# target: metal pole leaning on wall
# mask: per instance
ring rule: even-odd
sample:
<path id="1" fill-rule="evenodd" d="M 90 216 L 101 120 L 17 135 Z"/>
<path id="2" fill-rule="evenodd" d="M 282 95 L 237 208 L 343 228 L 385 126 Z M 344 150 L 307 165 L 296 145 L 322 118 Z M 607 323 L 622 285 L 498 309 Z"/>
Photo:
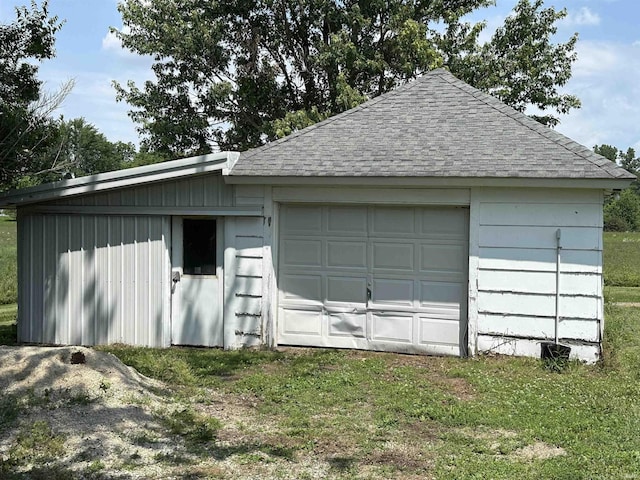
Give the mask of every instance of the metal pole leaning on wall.
<path id="1" fill-rule="evenodd" d="M 561 229 L 557 229 L 556 234 L 556 286 L 555 309 L 555 331 L 554 340 L 555 344 L 558 344 L 559 338 L 560 301 L 560 292 L 561 248 Z"/>

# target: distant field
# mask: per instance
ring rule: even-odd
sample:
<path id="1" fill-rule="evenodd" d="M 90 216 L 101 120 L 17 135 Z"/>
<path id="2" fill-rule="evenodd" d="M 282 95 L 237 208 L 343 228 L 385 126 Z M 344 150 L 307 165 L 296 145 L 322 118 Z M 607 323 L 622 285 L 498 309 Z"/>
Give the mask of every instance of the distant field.
<path id="1" fill-rule="evenodd" d="M 606 286 L 619 287 L 640 287 L 640 233 L 635 232 L 631 233 L 607 232 L 604 235 L 604 282 Z"/>
<path id="2" fill-rule="evenodd" d="M 16 254 L 17 250 L 16 245 L 17 241 L 16 236 L 16 232 L 17 222 L 11 220 L 7 217 L 0 217 L 0 305 L 5 304 L 12 304 L 17 302 L 17 273 Z"/>

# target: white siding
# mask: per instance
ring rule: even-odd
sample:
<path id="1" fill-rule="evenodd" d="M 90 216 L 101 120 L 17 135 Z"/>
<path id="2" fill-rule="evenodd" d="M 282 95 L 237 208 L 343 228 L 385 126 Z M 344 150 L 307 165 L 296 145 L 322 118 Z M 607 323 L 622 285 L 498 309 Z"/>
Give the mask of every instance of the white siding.
<path id="1" fill-rule="evenodd" d="M 170 234 L 168 217 L 71 215 L 21 215 L 19 222 L 19 271 L 20 281 L 19 304 L 19 337 L 21 341 L 38 343 L 91 345 L 117 342 L 150 346 L 167 346 L 166 323 L 170 320 L 167 305 L 168 287 L 167 248 Z"/>
<path id="2" fill-rule="evenodd" d="M 539 341 L 553 339 L 555 312 L 556 230 L 561 229 L 560 321 L 559 336 L 561 341 L 588 346 L 574 350 L 573 354 L 587 360 L 594 360 L 599 350 L 601 324 L 603 320 L 602 287 L 602 193 L 598 191 L 543 190 L 481 189 L 474 192 L 477 203 L 477 237 L 478 266 L 476 273 L 469 276 L 477 281 L 476 321 L 477 333 L 477 347 L 479 351 L 491 350 L 501 353 L 540 355 Z"/>
<path id="3" fill-rule="evenodd" d="M 224 342 L 225 348 L 233 349 L 248 346 L 254 346 L 263 343 L 263 279 L 264 219 L 254 217 L 240 218 L 227 217 L 225 221 L 224 286 Z"/>

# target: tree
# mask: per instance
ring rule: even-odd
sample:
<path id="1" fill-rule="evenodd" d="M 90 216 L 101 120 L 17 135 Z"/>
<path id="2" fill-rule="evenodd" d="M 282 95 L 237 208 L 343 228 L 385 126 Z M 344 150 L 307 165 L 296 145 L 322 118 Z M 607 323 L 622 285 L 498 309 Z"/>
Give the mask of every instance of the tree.
<path id="1" fill-rule="evenodd" d="M 609 197 L 606 201 L 604 209 L 604 229 L 607 231 L 638 231 L 640 228 L 640 198 L 638 181 L 636 180 L 626 189 L 618 195 Z M 601 155 L 615 163 L 619 163 L 624 168 L 637 176 L 640 169 L 640 158 L 635 158 L 635 149 L 629 148 L 624 152 L 613 146 L 605 144 L 593 146 L 594 152 Z"/>
<path id="2" fill-rule="evenodd" d="M 595 145 L 593 148 L 594 152 L 601 155 L 615 163 L 617 163 L 631 173 L 638 175 L 640 171 L 640 157 L 636 157 L 636 153 L 634 149 L 630 147 L 624 152 L 616 147 L 605 144 L 600 145 Z"/>
<path id="3" fill-rule="evenodd" d="M 78 118 L 68 121 L 60 120 L 59 133 L 59 146 L 55 154 L 60 165 L 67 171 L 75 176 L 81 176 L 115 170 L 132 161 L 136 152 L 133 144 L 120 142 L 112 143 L 93 125 L 89 123 L 83 118 Z"/>
<path id="4" fill-rule="evenodd" d="M 469 55 L 465 55 L 452 59 L 453 64 L 459 65 L 455 71 L 462 79 L 482 90 L 488 92 L 522 113 L 530 106 L 535 107 L 544 113 L 531 116 L 544 125 L 554 126 L 559 123 L 558 118 L 545 110 L 550 109 L 560 114 L 568 113 L 571 109 L 580 107 L 580 100 L 574 95 L 558 93 L 558 87 L 564 86 L 571 76 L 571 66 L 577 57 L 574 50 L 578 34 L 573 35 L 566 44 L 553 45 L 550 38 L 558 31 L 554 23 L 566 16 L 566 10 L 556 11 L 552 8 L 543 9 L 543 0 L 520 0 L 511 15 L 506 18 L 503 26 L 497 29 L 491 40 Z"/>
<path id="5" fill-rule="evenodd" d="M 604 210 L 604 229 L 607 231 L 637 231 L 640 226 L 640 198 L 632 189 L 628 188 L 621 192 L 619 196 L 605 205 Z"/>
<path id="6" fill-rule="evenodd" d="M 478 8 L 492 4 L 493 0 L 395 0 L 379 1 L 347 0 L 338 2 L 329 0 L 220 0 L 212 3 L 193 0 L 126 0 L 119 4 L 125 30 L 114 31 L 128 50 L 154 57 L 153 71 L 157 79 L 140 86 L 131 81 L 125 86 L 114 83 L 119 98 L 132 105 L 131 118 L 138 123 L 144 147 L 170 157 L 208 152 L 215 148 L 242 150 L 259 145 L 357 105 L 363 101 L 386 92 L 433 68 L 444 66 L 463 79 L 495 95 L 521 111 L 530 105 L 563 113 L 580 105 L 577 98 L 556 91 L 570 76 L 576 36 L 565 44 L 553 45 L 549 39 L 555 32 L 555 22 L 567 12 L 542 8 L 542 0 L 520 0 L 514 12 L 485 46 L 477 42 L 484 23 L 471 25 L 462 18 Z M 553 126 L 558 120 L 547 112 L 536 119 Z"/>
<path id="7" fill-rule="evenodd" d="M 14 186 L 20 177 L 34 169 L 39 153 L 47 149 L 55 135 L 55 127 L 52 123 L 49 115 L 59 104 L 71 85 L 64 86 L 58 94 L 46 95 L 41 91 L 41 83 L 37 78 L 38 66 L 31 62 L 52 58 L 55 53 L 54 48 L 55 34 L 63 24 L 55 17 L 49 17 L 47 0 L 40 6 L 32 0 L 31 7 L 16 7 L 16 19 L 12 23 L 0 25 L 0 190 Z"/>
<path id="8" fill-rule="evenodd" d="M 629 147 L 624 154 L 621 150 L 618 155 L 618 158 L 620 162 L 620 165 L 628 171 L 637 175 L 640 171 L 640 157 L 636 157 L 635 149 Z"/>
<path id="9" fill-rule="evenodd" d="M 606 158 L 615 163 L 617 162 L 619 151 L 617 148 L 606 144 L 596 145 L 593 148 L 594 152 Z"/>

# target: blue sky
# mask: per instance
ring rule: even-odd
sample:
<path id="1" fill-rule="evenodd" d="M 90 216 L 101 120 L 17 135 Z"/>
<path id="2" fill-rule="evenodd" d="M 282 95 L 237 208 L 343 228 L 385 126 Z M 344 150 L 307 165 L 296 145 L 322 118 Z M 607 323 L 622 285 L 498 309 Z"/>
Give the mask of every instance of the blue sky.
<path id="1" fill-rule="evenodd" d="M 607 143 L 623 149 L 632 146 L 640 153 L 640 28 L 640 0 L 545 0 L 545 5 L 568 9 L 568 17 L 559 24 L 557 41 L 565 41 L 575 32 L 580 33 L 577 47 L 578 59 L 574 65 L 572 78 L 563 90 L 578 96 L 582 102 L 582 108 L 563 116 L 557 130 L 590 148 L 595 144 Z M 53 91 L 66 80 L 75 79 L 75 86 L 58 113 L 68 118 L 83 117 L 93 124 L 111 140 L 138 142 L 135 125 L 127 116 L 128 105 L 115 101 L 115 92 L 111 85 L 112 79 L 124 83 L 129 79 L 139 83 L 152 77 L 150 59 L 140 57 L 122 49 L 117 41 L 109 32 L 109 26 L 121 28 L 122 24 L 117 8 L 117 0 L 49 0 L 50 12 L 67 21 L 56 37 L 57 58 L 42 63 L 39 77 L 46 82 L 46 88 Z M 473 16 L 473 20 L 487 20 L 488 24 L 485 37 L 501 24 L 517 2 L 513 0 L 497 0 L 497 5 L 477 12 Z M 13 6 L 27 4 L 28 0 L 0 0 L 0 21 L 7 22 L 14 17 Z"/>

